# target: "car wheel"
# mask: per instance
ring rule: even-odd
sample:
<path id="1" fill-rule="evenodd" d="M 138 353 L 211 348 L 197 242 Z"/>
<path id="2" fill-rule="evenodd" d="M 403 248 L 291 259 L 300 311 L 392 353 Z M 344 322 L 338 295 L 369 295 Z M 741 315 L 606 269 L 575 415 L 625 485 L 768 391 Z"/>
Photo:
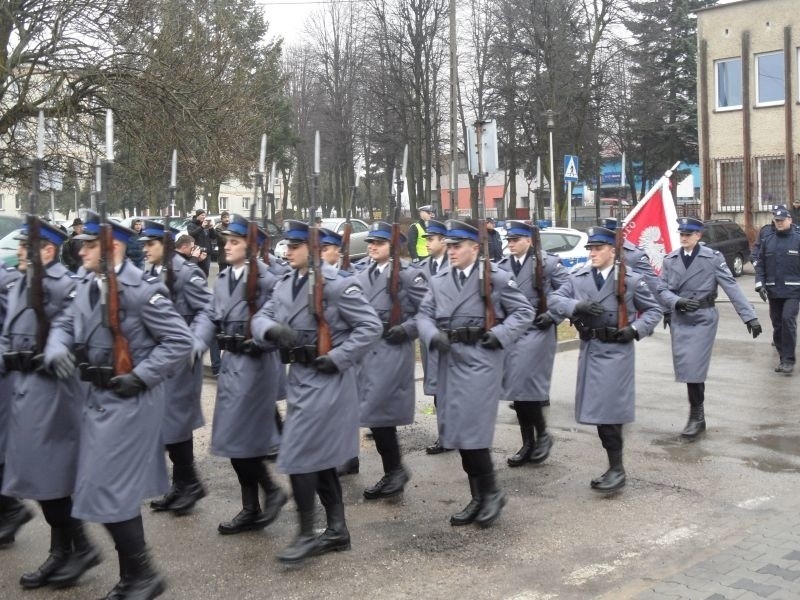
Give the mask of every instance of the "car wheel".
<path id="1" fill-rule="evenodd" d="M 744 260 L 741 254 L 736 254 L 732 262 L 731 270 L 734 277 L 739 277 L 742 275 L 744 266 Z"/>

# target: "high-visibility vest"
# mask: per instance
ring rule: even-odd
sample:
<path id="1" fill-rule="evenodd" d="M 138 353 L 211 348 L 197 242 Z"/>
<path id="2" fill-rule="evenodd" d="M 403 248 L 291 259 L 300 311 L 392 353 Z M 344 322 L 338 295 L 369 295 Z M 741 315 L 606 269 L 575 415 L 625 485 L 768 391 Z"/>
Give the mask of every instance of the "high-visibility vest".
<path id="1" fill-rule="evenodd" d="M 423 258 L 428 256 L 428 252 L 426 244 L 426 240 L 425 235 L 426 231 L 423 225 L 417 222 L 413 225 L 417 228 L 416 253 L 419 258 Z"/>

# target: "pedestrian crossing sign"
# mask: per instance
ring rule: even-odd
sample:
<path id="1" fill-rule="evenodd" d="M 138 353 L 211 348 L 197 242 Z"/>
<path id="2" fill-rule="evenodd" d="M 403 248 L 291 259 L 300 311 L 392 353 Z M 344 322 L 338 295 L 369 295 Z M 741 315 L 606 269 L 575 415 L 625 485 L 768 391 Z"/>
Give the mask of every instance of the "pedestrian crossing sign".
<path id="1" fill-rule="evenodd" d="M 564 180 L 565 182 L 569 181 L 576 182 L 578 181 L 578 177 L 579 157 L 574 155 L 564 155 Z"/>

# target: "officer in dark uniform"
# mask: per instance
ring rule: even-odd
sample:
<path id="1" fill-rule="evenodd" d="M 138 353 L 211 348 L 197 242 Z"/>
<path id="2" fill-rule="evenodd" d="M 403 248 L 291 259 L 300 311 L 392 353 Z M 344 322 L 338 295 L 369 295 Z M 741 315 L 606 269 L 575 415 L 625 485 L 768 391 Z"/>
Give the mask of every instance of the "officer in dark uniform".
<path id="1" fill-rule="evenodd" d="M 0 547 L 13 543 L 17 532 L 22 525 L 32 519 L 33 515 L 20 500 L 0 494 Z M 3 476 L 5 464 L 5 451 L 8 421 L 8 408 L 12 398 L 14 373 L 4 373 L 0 364 L 0 491 L 2 488 Z M 17 269 L 9 267 L 0 267 L 0 323 L 4 322 L 7 313 L 9 294 L 18 283 L 21 275 Z"/>
<path id="2" fill-rule="evenodd" d="M 513 346 L 507 350 L 503 373 L 504 390 L 502 398 L 514 402 L 521 432 L 523 445 L 518 452 L 507 459 L 508 466 L 516 467 L 532 462 L 537 464 L 545 461 L 549 455 L 553 442 L 548 430 L 543 408 L 550 405 L 550 388 L 557 345 L 557 326 L 563 319 L 549 310 L 553 293 L 567 281 L 568 273 L 557 256 L 542 251 L 542 289 L 548 304 L 547 309 L 540 305 L 537 271 L 537 254 L 533 244 L 534 227 L 520 221 L 509 221 L 506 226 L 510 254 L 498 263 L 498 267 L 512 274 L 519 288 L 537 312 L 536 316 L 528 326 L 527 330 Z"/>
<path id="3" fill-rule="evenodd" d="M 283 369 L 275 347 L 264 343 L 262 339 L 250 334 L 252 326 L 247 294 L 247 283 L 250 271 L 247 249 L 248 219 L 233 213 L 227 229 L 220 234 L 226 236 L 225 259 L 228 266 L 217 278 L 210 321 L 202 320 L 197 333 L 207 346 L 214 335 L 223 351 L 212 428 L 211 453 L 229 458 L 241 486 L 242 510 L 230 520 L 218 525 L 219 534 L 228 535 L 264 528 L 275 520 L 288 497 L 269 475 L 264 459 L 281 440 L 275 419 L 277 398 Z M 254 301 L 259 310 L 272 294 L 277 279 L 262 261 L 257 260 L 257 291 Z M 262 511 L 259 496 L 260 487 L 266 496 Z M 258 246 L 265 242 L 265 236 L 259 232 Z"/>
<path id="4" fill-rule="evenodd" d="M 425 237 L 428 256 L 416 264 L 427 280 L 428 280 L 439 272 L 449 267 L 447 255 L 447 246 L 445 240 L 447 233 L 445 223 L 430 218 L 427 222 Z M 436 351 L 430 349 L 424 344 L 420 344 L 424 377 L 423 382 L 423 388 L 426 395 L 433 396 L 435 408 L 437 406 L 436 387 L 436 382 L 438 366 L 438 355 Z M 433 455 L 453 450 L 442 446 L 439 437 L 436 441 L 425 449 L 427 454 Z"/>
<path id="5" fill-rule="evenodd" d="M 61 380 L 43 365 L 43 348 L 36 346 L 40 329 L 62 315 L 73 300 L 77 279 L 58 259 L 60 248 L 67 236 L 61 229 L 39 220 L 40 237 L 36 248 L 30 248 L 27 222 L 18 236 L 19 269 L 26 275 L 10 296 L 0 347 L 6 371 L 15 373 L 9 413 L 9 424 L 3 494 L 37 500 L 51 529 L 51 543 L 48 558 L 39 568 L 22 576 L 19 583 L 28 590 L 50 584 L 61 586 L 72 585 L 88 569 L 100 563 L 100 552 L 87 540 L 82 521 L 70 517 L 78 460 L 83 391 L 75 373 Z M 29 303 L 27 291 L 33 289 L 28 252 L 39 252 L 43 269 L 42 278 L 45 322 L 39 322 L 33 306 Z"/>
<path id="6" fill-rule="evenodd" d="M 199 342 L 191 360 L 187 361 L 177 373 L 165 383 L 166 411 L 162 432 L 167 452 L 173 465 L 172 487 L 165 496 L 151 502 L 150 506 L 155 511 L 172 511 L 178 515 L 187 514 L 206 493 L 196 473 L 194 462 L 193 441 L 193 430 L 202 427 L 204 423 L 200 400 L 202 388 L 203 368 L 203 344 Z M 176 252 L 171 258 L 174 283 L 170 295 L 176 309 L 195 336 L 202 322 L 210 320 L 208 314 L 213 305 L 213 297 L 207 286 L 205 275 L 196 264 L 187 260 Z M 166 270 L 163 266 L 164 256 L 164 223 L 145 219 L 140 238 L 143 244 L 146 267 L 145 277 L 159 277 L 169 287 Z M 175 237 L 175 230 L 165 234 Z"/>
<path id="7" fill-rule="evenodd" d="M 185 321 L 175 309 L 163 284 L 157 278 L 144 278 L 142 271 L 125 258 L 126 244 L 136 236 L 135 232 L 115 222 L 110 223 L 113 239 L 107 266 L 117 271 L 120 329 L 129 349 L 134 370 L 125 374 L 113 374 L 114 337 L 107 323 L 107 285 L 102 269 L 99 215 L 90 211 L 86 216 L 81 251 L 84 273 L 77 286 L 75 298 L 63 315 L 53 323 L 45 352 L 45 364 L 64 380 L 71 377 L 77 360 L 81 378 L 89 382 L 80 433 L 80 447 L 72 517 L 102 523 L 112 536 L 119 558 L 120 580 L 107 597 L 123 599 L 155 598 L 167 588 L 164 580 L 152 565 L 146 548 L 140 508 L 144 499 L 164 494 L 169 488 L 161 432 L 165 409 L 164 382 L 182 369 L 191 356 L 193 340 Z"/>
<path id="8" fill-rule="evenodd" d="M 777 206 L 773 211 L 774 228 L 763 237 L 760 252 L 761 259 L 756 263 L 756 278 L 755 289 L 764 301 L 768 301 L 773 329 L 773 343 L 779 354 L 780 360 L 775 372 L 789 374 L 793 372 L 795 357 L 797 318 L 800 307 L 800 233 L 793 227 L 791 213 L 783 206 Z"/>
<path id="9" fill-rule="evenodd" d="M 706 429 L 704 414 L 704 384 L 709 368 L 713 346 L 718 326 L 719 314 L 715 306 L 718 287 L 722 287 L 740 318 L 754 338 L 761 334 L 762 328 L 753 309 L 733 277 L 722 254 L 700 243 L 704 227 L 703 222 L 693 218 L 684 217 L 677 220 L 681 247 L 667 255 L 663 262 L 659 285 L 661 303 L 672 309 L 673 317 L 670 329 L 672 344 L 672 354 L 676 381 L 687 383 L 690 408 L 688 422 L 681 435 L 688 439 L 694 439 Z"/>
<path id="10" fill-rule="evenodd" d="M 311 556 L 350 548 L 350 536 L 346 526 L 341 488 L 336 468 L 358 453 L 359 410 L 355 366 L 371 346 L 379 340 L 383 330 L 380 319 L 365 298 L 357 278 L 321 260 L 321 271 L 313 274 L 324 279 L 325 319 L 330 329 L 333 349 L 325 355 L 317 356 L 317 321 L 310 302 L 308 226 L 305 222 L 285 221 L 285 238 L 288 242 L 287 260 L 292 268 L 278 283 L 270 300 L 253 320 L 253 337 L 280 345 L 283 362 L 290 364 L 288 382 L 287 415 L 278 461 L 278 469 L 289 474 L 299 519 L 299 531 L 295 540 L 277 557 L 283 563 L 295 563 Z M 319 536 L 314 530 L 315 493 L 319 496 L 327 515 L 327 529 Z"/>
<path id="11" fill-rule="evenodd" d="M 626 475 L 623 464 L 623 424 L 633 422 L 635 413 L 635 349 L 632 342 L 651 335 L 662 316 L 661 308 L 641 276 L 626 269 L 625 286 L 625 302 L 630 320 L 627 326 L 619 328 L 619 304 L 616 287 L 618 274 L 615 264 L 615 233 L 607 228 L 597 227 L 588 229 L 588 240 L 586 246 L 590 253 L 590 262 L 569 277 L 565 284 L 554 293 L 552 310 L 561 316 L 571 318 L 580 334 L 581 346 L 579 358 L 575 413 L 578 423 L 596 425 L 599 436 L 608 456 L 609 468 L 603 475 L 591 481 L 591 489 L 601 493 L 611 493 L 620 490 L 626 484 Z"/>
<path id="12" fill-rule="evenodd" d="M 482 270 L 479 258 L 479 234 L 477 228 L 466 222 L 450 220 L 446 222 L 450 268 L 439 272 L 429 280 L 430 288 L 421 305 L 417 320 L 420 337 L 427 346 L 439 352 L 437 388 L 439 436 L 444 447 L 459 449 L 464 470 L 468 476 L 472 499 L 462 511 L 451 516 L 450 525 L 458 526 L 476 522 L 482 527 L 489 527 L 497 520 L 506 501 L 504 494 L 497 485 L 489 448 L 492 444 L 499 401 L 502 390 L 502 371 L 505 353 L 526 330 L 535 317 L 533 309 L 509 273 L 492 265 L 488 275 L 491 282 L 491 300 L 498 323 L 486 331 L 485 302 L 480 290 Z"/>
<path id="13" fill-rule="evenodd" d="M 415 366 L 414 344 L 417 334 L 415 318 L 419 305 L 427 290 L 424 275 L 404 261 L 399 265 L 392 264 L 391 257 L 392 224 L 379 221 L 373 224 L 366 238 L 368 254 L 372 260 L 370 267 L 357 275 L 366 297 L 382 321 L 384 333 L 380 341 L 372 345 L 355 369 L 359 383 L 361 426 L 370 428 L 383 464 L 384 476 L 374 485 L 364 490 L 364 498 L 369 499 L 389 498 L 401 494 L 410 477 L 408 470 L 403 466 L 396 428 L 414 422 L 415 396 L 414 370 Z M 400 322 L 392 327 L 390 320 L 393 304 L 390 289 L 393 268 L 400 268 L 397 294 L 401 312 Z"/>

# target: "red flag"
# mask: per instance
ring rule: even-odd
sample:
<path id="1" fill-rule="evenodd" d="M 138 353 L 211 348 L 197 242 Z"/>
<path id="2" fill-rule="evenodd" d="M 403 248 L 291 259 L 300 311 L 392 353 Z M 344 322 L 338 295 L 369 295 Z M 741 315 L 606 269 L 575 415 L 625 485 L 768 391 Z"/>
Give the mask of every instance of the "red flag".
<path id="1" fill-rule="evenodd" d="M 679 246 L 679 238 L 677 228 L 677 215 L 670 188 L 670 176 L 679 163 L 676 163 L 671 170 L 667 171 L 635 207 L 623 222 L 625 239 L 644 249 L 656 274 L 660 274 L 664 257 Z"/>

